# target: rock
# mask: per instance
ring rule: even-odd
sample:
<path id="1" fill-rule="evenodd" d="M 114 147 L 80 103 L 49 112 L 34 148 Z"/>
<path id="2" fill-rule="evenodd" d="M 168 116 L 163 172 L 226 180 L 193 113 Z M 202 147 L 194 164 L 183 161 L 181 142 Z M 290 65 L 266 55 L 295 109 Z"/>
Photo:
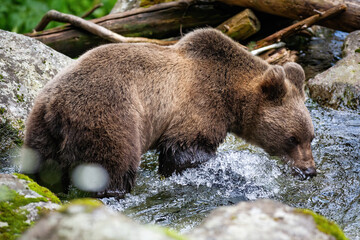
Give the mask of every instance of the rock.
<path id="1" fill-rule="evenodd" d="M 24 175 L 20 174 L 16 174 L 12 175 L 8 174 L 0 174 L 0 239 L 15 239 L 21 235 L 34 221 L 39 220 L 41 214 L 44 212 L 60 208 L 60 200 L 46 188 L 40 186 Z"/>
<path id="2" fill-rule="evenodd" d="M 242 202 L 234 206 L 228 207 L 222 207 L 215 210 L 207 217 L 201 225 L 190 232 L 188 236 L 194 239 L 201 240 L 219 239 L 224 240 L 234 240 L 241 239 L 254 240 L 258 239 L 277 240 L 302 240 L 307 239 L 312 240 L 319 239 L 346 239 L 341 230 L 334 224 L 329 222 L 324 218 L 308 210 L 303 210 L 292 208 L 286 205 L 270 200 L 258 200 L 254 202 Z M 326 234 L 318 229 L 337 235 L 335 236 Z"/>
<path id="3" fill-rule="evenodd" d="M 120 212 L 115 212 L 104 206 L 100 201 L 91 199 L 85 199 L 81 200 L 76 200 L 63 207 L 58 212 L 53 212 L 44 217 L 25 233 L 20 239 L 25 240 L 35 239 L 42 240 L 52 240 L 59 239 L 68 240 L 72 239 L 83 240 L 99 239 L 112 240 L 110 239 L 143 240 L 155 239 L 158 240 L 168 240 L 172 239 L 183 240 L 187 239 L 208 240 L 268 239 L 285 240 L 307 239 L 315 240 L 346 239 L 345 235 L 341 231 L 336 224 L 330 222 L 324 218 L 308 210 L 295 209 L 283 204 L 269 200 L 258 200 L 254 202 L 242 202 L 234 206 L 226 207 L 222 207 L 212 212 L 209 217 L 205 219 L 201 225 L 190 232 L 186 235 L 181 235 L 172 230 L 166 228 L 149 225 L 141 225 L 124 216 Z"/>
<path id="4" fill-rule="evenodd" d="M 331 107 L 336 109 L 341 108 L 360 109 L 360 30 L 350 33 L 344 41 L 343 52 L 344 58 L 337 62 L 336 65 L 330 68 L 324 72 L 317 75 L 314 78 L 309 80 L 308 85 L 310 97 L 317 101 L 322 105 Z"/>
<path id="5" fill-rule="evenodd" d="M 132 9 L 137 8 L 140 6 L 140 0 L 117 0 L 117 1 L 110 13 L 111 14 L 124 12 Z"/>
<path id="6" fill-rule="evenodd" d="M 179 235 L 174 231 L 164 228 L 157 227 L 149 225 L 141 225 L 133 221 L 127 217 L 119 213 L 113 211 L 106 207 L 98 200 L 85 199 L 81 200 L 76 200 L 61 209 L 60 211 L 49 214 L 41 220 L 32 228 L 19 239 L 24 240 L 30 240 L 34 239 L 41 240 L 58 240 L 56 239 L 69 240 L 75 239 L 80 240 L 96 240 L 100 239 L 105 240 L 139 240 L 143 239 L 150 240 L 186 240 L 187 238 Z"/>
<path id="7" fill-rule="evenodd" d="M 23 136 L 24 125 L 27 116 L 32 106 L 34 98 L 40 89 L 62 69 L 73 61 L 73 60 L 62 54 L 57 52 L 38 41 L 20 34 L 0 30 L 0 126 L 0 152 L 2 152 L 14 144 L 20 143 Z"/>

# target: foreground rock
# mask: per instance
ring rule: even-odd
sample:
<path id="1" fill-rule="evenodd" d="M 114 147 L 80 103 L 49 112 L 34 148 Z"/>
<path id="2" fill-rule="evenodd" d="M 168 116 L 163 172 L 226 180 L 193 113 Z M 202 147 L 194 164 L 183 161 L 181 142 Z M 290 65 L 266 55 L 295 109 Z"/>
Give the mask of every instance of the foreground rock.
<path id="1" fill-rule="evenodd" d="M 64 55 L 57 52 L 38 41 L 28 37 L 14 33 L 0 30 L 0 123 L 0 152 L 5 150 L 15 143 L 21 142 L 25 120 L 32 106 L 34 98 L 40 89 L 62 69 L 73 61 L 73 60 Z"/>
<path id="2" fill-rule="evenodd" d="M 42 219 L 32 228 L 23 235 L 21 239 L 24 240 L 36 239 L 41 240 L 53 240 L 57 239 L 68 240 L 72 239 L 83 240 L 101 239 L 104 240 L 122 239 L 131 240 L 168 240 L 172 239 L 183 240 L 187 239 L 200 240 L 233 240 L 244 239 L 248 240 L 257 239 L 292 240 L 303 239 L 315 240 L 346 239 L 341 230 L 334 224 L 329 222 L 324 218 L 315 214 L 308 210 L 300 210 L 269 200 L 261 200 L 253 202 L 243 202 L 231 207 L 223 207 L 216 210 L 199 226 L 186 235 L 181 235 L 172 230 L 165 228 L 148 225 L 141 225 L 118 213 L 111 211 L 96 200 L 78 200 L 62 208 L 60 211 L 51 213 Z"/>
<path id="3" fill-rule="evenodd" d="M 342 232 L 335 224 L 329 222 L 324 218 L 308 210 L 295 209 L 283 204 L 269 200 L 259 200 L 254 202 L 242 202 L 234 206 L 228 207 L 222 207 L 213 211 L 207 219 L 198 227 L 194 229 L 190 235 L 193 239 L 202 240 L 212 239 L 231 240 L 241 239 L 254 240 L 260 240 L 264 239 L 271 240 L 301 240 L 308 239 L 314 240 L 347 239 Z"/>
<path id="4" fill-rule="evenodd" d="M 24 240 L 30 240 L 34 239 L 41 240 L 55 240 L 59 239 L 66 240 L 74 239 L 79 240 L 139 240 L 143 239 L 150 240 L 184 240 L 188 238 L 179 235 L 173 231 L 163 228 L 147 225 L 141 225 L 122 215 L 112 211 L 105 207 L 100 201 L 88 199 L 83 200 L 76 200 L 61 209 L 60 211 L 51 213 L 40 221 L 19 239 Z"/>
<path id="5" fill-rule="evenodd" d="M 0 174 L 0 239 L 15 239 L 21 235 L 34 221 L 39 220 L 41 213 L 59 208 L 60 200 L 47 189 L 38 185 L 27 177 L 20 174 L 15 175 L 5 174 Z"/>
<path id="6" fill-rule="evenodd" d="M 310 96 L 312 98 L 322 105 L 331 107 L 336 109 L 341 108 L 360 109 L 360 31 L 356 31 L 349 34 L 344 43 L 343 59 L 337 62 L 337 64 L 326 71 L 309 80 L 308 84 Z"/>

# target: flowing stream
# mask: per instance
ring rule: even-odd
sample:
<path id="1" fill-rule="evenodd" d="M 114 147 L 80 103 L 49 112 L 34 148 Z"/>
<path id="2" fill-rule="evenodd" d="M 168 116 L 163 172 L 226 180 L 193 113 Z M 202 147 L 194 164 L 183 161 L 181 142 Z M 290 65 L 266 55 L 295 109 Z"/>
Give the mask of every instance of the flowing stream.
<path id="1" fill-rule="evenodd" d="M 250 145 L 230 134 L 219 148 L 217 156 L 196 169 L 188 169 L 181 175 L 175 175 L 162 180 L 157 173 L 158 165 L 156 152 L 149 152 L 144 154 L 134 190 L 123 199 L 119 200 L 108 198 L 100 199 L 108 206 L 125 214 L 142 223 L 153 223 L 174 228 L 184 232 L 188 231 L 198 224 L 208 215 L 210 211 L 220 206 L 232 205 L 242 201 L 247 201 L 265 198 L 273 199 L 294 207 L 308 208 L 338 223 L 344 230 L 349 239 L 360 240 L 360 111 L 334 110 L 322 107 L 308 99 L 306 104 L 309 109 L 314 125 L 316 137 L 312 144 L 313 153 L 319 173 L 317 177 L 304 181 L 292 175 L 288 166 L 283 164 L 280 159 L 271 157 L 262 150 Z M 309 76 L 328 68 L 341 56 L 341 46 L 346 34 L 339 32 L 324 32 L 322 35 L 315 37 L 308 43 L 309 47 L 300 53 L 300 60 Z M 13 172 L 17 170 L 10 165 L 9 156 L 5 155 L 0 161 L 1 172 Z"/>

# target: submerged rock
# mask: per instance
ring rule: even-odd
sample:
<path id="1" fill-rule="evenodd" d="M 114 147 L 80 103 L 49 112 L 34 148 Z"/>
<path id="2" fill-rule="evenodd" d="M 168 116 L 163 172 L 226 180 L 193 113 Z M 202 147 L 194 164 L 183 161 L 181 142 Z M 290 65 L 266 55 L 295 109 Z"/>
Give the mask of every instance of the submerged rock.
<path id="1" fill-rule="evenodd" d="M 337 62 L 336 65 L 330 68 L 324 72 L 317 75 L 312 79 L 309 80 L 308 85 L 310 96 L 312 98 L 324 106 L 328 106 L 336 109 L 339 108 L 344 107 L 352 109 L 360 109 L 360 30 L 350 33 L 344 41 L 343 50 L 343 59 Z"/>
<path id="2" fill-rule="evenodd" d="M 44 212 L 56 209 L 60 207 L 60 200 L 46 188 L 40 186 L 24 175 L 20 174 L 16 174 L 12 175 L 8 174 L 0 174 L 0 239 L 6 239 L 8 240 L 15 239 L 21 235 L 34 221 L 39 220 L 41 214 Z"/>
<path id="3" fill-rule="evenodd" d="M 62 69 L 73 61 L 73 60 L 62 54 L 57 52 L 40 42 L 26 36 L 6 31 L 0 30 L 0 121 L 0 152 L 4 151 L 12 145 L 20 143 L 22 138 L 25 120 L 32 106 L 35 97 L 40 89 Z"/>
<path id="4" fill-rule="evenodd" d="M 228 207 L 222 207 L 215 210 L 204 221 L 201 225 L 193 230 L 189 235 L 191 238 L 199 240 L 211 239 L 232 240 L 242 239 L 253 240 L 257 239 L 278 240 L 302 240 L 307 239 L 312 240 L 329 239 L 347 239 L 342 232 L 335 224 L 328 221 L 324 218 L 308 210 L 296 209 L 280 203 L 269 200 L 258 200 L 254 202 L 242 202 L 234 206 Z"/>

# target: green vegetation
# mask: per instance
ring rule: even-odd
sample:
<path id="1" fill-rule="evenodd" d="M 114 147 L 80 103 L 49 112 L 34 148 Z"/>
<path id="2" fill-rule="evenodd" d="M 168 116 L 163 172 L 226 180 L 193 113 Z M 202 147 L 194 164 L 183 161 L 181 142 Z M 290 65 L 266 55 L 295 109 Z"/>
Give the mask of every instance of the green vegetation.
<path id="1" fill-rule="evenodd" d="M 89 198 L 81 198 L 83 199 L 78 199 L 72 200 L 67 204 L 63 206 L 59 209 L 59 213 L 60 212 L 66 213 L 69 207 L 73 206 L 74 205 L 80 205 L 84 207 L 86 212 L 91 212 L 95 209 L 101 206 L 103 206 L 103 204 L 100 200 Z"/>
<path id="2" fill-rule="evenodd" d="M 91 18 L 97 18 L 108 14 L 112 8 L 116 1 L 117 0 L 2 0 L 0 6 L 0 28 L 9 31 L 21 33 L 31 32 L 33 28 L 37 25 L 46 12 L 52 9 L 65 13 L 73 14 L 79 16 L 83 15 L 95 5 L 102 2 L 104 6 L 98 9 L 88 17 Z M 62 24 L 53 22 L 48 25 L 48 29 Z"/>
<path id="3" fill-rule="evenodd" d="M 31 203 L 42 202 L 46 202 L 51 201 L 51 202 L 60 204 L 60 200 L 51 192 L 47 189 L 40 186 L 28 177 L 22 174 L 13 174 L 20 179 L 28 181 L 28 187 L 42 196 L 37 198 L 27 198 L 24 196 L 11 189 L 5 185 L 0 185 L 0 239 L 8 240 L 12 240 L 17 238 L 28 228 L 32 225 L 32 222 L 29 223 L 27 216 L 28 211 L 20 207 L 25 206 Z M 43 211 L 40 207 L 38 211 Z"/>
<path id="4" fill-rule="evenodd" d="M 59 198 L 48 189 L 39 185 L 27 176 L 23 174 L 15 173 L 13 174 L 20 179 L 22 179 L 28 181 L 29 181 L 28 186 L 30 189 L 36 192 L 44 197 L 54 203 L 61 204 Z"/>
<path id="5" fill-rule="evenodd" d="M 22 138 L 20 136 L 20 129 L 15 128 L 9 120 L 3 117 L 1 117 L 0 120 L 0 153 L 5 151 L 9 148 L 15 143 L 16 145 L 21 146 L 23 142 Z M 0 109 L 0 111 L 1 115 L 7 110 L 4 109 Z"/>
<path id="6" fill-rule="evenodd" d="M 162 232 L 167 236 L 175 240 L 187 240 L 188 238 L 179 234 L 178 232 L 172 229 L 168 228 L 164 228 L 166 227 L 162 228 L 161 227 Z"/>
<path id="7" fill-rule="evenodd" d="M 310 215 L 312 216 L 316 224 L 319 231 L 324 232 L 324 233 L 335 237 L 336 240 L 346 240 L 348 239 L 343 232 L 339 226 L 335 223 L 326 219 L 326 218 L 318 214 L 317 214 L 310 210 L 306 209 L 298 209 L 297 211 L 300 213 Z"/>

